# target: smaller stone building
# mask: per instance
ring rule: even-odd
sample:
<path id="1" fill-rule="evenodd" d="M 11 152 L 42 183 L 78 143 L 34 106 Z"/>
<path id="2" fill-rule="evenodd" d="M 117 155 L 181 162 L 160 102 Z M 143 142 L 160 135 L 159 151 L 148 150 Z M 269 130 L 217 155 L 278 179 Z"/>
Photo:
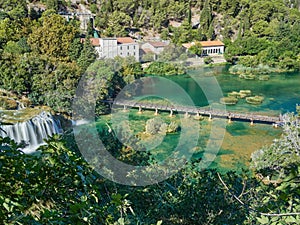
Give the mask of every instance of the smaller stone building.
<path id="1" fill-rule="evenodd" d="M 200 55 L 204 56 L 209 55 L 207 56 L 213 55 L 224 54 L 224 50 L 225 46 L 224 43 L 218 40 L 214 40 L 216 41 L 204 41 L 198 42 L 201 44 L 202 48 L 202 54 Z M 188 49 L 197 43 L 193 42 L 190 42 L 192 43 L 187 43 L 181 45 L 187 49 Z"/>

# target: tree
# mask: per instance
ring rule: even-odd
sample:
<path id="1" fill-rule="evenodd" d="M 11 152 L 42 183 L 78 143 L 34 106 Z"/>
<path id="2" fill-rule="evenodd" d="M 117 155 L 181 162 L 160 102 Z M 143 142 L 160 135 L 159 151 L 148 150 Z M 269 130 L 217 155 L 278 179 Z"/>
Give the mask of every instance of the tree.
<path id="1" fill-rule="evenodd" d="M 47 105 L 57 112 L 59 112 L 71 114 L 71 106 L 79 80 L 81 76 L 81 70 L 75 62 L 69 63 L 62 62 L 58 64 L 57 68 L 49 74 L 45 73 L 37 74 L 34 77 L 34 89 L 35 93 L 39 93 L 40 97 L 39 99 L 43 104 Z"/>
<path id="2" fill-rule="evenodd" d="M 24 224 L 66 224 L 70 223 L 74 224 L 78 223 L 83 224 L 104 224 L 108 221 L 113 224 L 120 216 L 117 209 L 119 205 L 117 202 L 111 204 L 108 211 L 106 200 L 102 199 L 104 191 L 99 184 L 99 178 L 93 171 L 79 153 L 66 147 L 68 144 L 66 143 L 67 137 L 64 138 L 56 136 L 47 141 L 47 145 L 39 148 L 39 155 L 24 154 L 21 150 L 24 146 L 18 145 L 9 139 L 0 137 L 0 147 L 1 177 L 0 182 L 1 186 L 0 195 L 0 219 L 3 224 L 15 223 Z M 108 198 L 116 199 L 115 195 L 108 194 Z M 112 209 L 112 213 L 107 212 Z"/>
<path id="3" fill-rule="evenodd" d="M 114 11 L 113 13 L 108 16 L 108 26 L 106 30 L 105 31 L 105 35 L 108 36 L 126 36 L 127 34 L 127 32 L 125 30 L 125 28 L 129 26 L 131 21 L 131 19 L 129 16 L 122 12 Z"/>
<path id="4" fill-rule="evenodd" d="M 210 25 L 211 24 L 213 19 L 210 6 L 210 0 L 205 0 L 205 2 L 202 10 L 200 16 L 200 29 L 202 29 L 204 33 L 207 33 L 209 29 Z"/>
<path id="5" fill-rule="evenodd" d="M 87 36 L 84 42 L 84 44 L 82 50 L 81 50 L 79 58 L 78 57 L 77 62 L 80 67 L 82 71 L 82 72 L 86 72 L 85 71 L 91 64 L 92 63 L 96 60 L 97 56 L 96 52 L 90 41 L 89 36 Z M 77 53 L 79 53 L 78 51 Z"/>
<path id="6" fill-rule="evenodd" d="M 9 40 L 13 41 L 17 40 L 16 33 L 16 27 L 13 21 L 8 18 L 4 18 L 6 19 L 0 20 L 0 46 L 2 49 L 6 42 L 11 41 Z"/>
<path id="7" fill-rule="evenodd" d="M 32 32 L 29 36 L 28 41 L 29 45 L 34 52 L 38 54 L 44 55 L 55 61 L 65 61 L 70 58 L 68 56 L 71 44 L 77 33 L 77 29 L 71 25 L 67 23 L 65 19 L 59 15 L 48 12 L 47 10 L 39 20 L 39 24 L 32 28 Z M 49 15 L 46 14 L 50 13 Z"/>
<path id="8" fill-rule="evenodd" d="M 83 45 L 80 40 L 80 38 L 75 38 L 72 43 L 69 50 L 69 56 L 71 60 L 76 61 L 78 60 L 81 54 L 82 48 L 83 50 Z"/>
<path id="9" fill-rule="evenodd" d="M 84 77 L 83 83 L 81 83 L 79 88 L 83 87 L 83 90 L 87 90 L 88 96 L 85 96 L 82 103 L 80 103 L 83 108 L 90 102 L 96 101 L 97 106 L 95 111 L 98 116 L 106 112 L 109 108 L 107 104 L 102 100 L 106 100 L 111 97 L 114 93 L 114 84 L 113 79 L 115 78 L 116 74 L 114 67 L 114 63 L 110 60 L 97 60 L 91 64 L 86 70 Z"/>
<path id="10" fill-rule="evenodd" d="M 188 51 L 191 53 L 199 56 L 202 55 L 202 46 L 200 42 L 197 42 L 189 48 Z"/>
<path id="11" fill-rule="evenodd" d="M 180 36 L 178 40 L 178 44 L 186 43 L 192 41 L 194 37 L 193 36 L 192 27 L 188 20 L 186 18 L 181 25 L 179 30 L 180 34 Z"/>
<path id="12" fill-rule="evenodd" d="M 184 53 L 184 51 L 183 47 L 180 47 L 173 44 L 169 44 L 169 45 L 165 47 L 163 51 L 159 54 L 159 61 L 173 61 L 177 60 L 182 53 Z"/>

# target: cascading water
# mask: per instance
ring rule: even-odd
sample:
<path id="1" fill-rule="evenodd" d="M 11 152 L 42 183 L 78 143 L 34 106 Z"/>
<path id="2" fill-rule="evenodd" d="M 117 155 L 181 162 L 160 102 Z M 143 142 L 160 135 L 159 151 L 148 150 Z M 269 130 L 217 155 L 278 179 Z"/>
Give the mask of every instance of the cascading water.
<path id="1" fill-rule="evenodd" d="M 35 151 L 39 146 L 44 144 L 44 140 L 53 135 L 62 133 L 62 129 L 59 120 L 57 120 L 48 112 L 45 111 L 40 114 L 29 120 L 24 122 L 20 122 L 13 125 L 0 125 L 0 136 L 5 137 L 9 137 L 18 143 L 24 141 L 27 145 L 23 152 L 28 153 Z"/>

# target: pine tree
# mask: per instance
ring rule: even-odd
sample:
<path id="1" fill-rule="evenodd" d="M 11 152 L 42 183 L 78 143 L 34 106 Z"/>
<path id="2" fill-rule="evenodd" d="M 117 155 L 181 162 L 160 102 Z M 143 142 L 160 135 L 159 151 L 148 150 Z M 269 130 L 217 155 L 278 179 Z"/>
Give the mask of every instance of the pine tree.
<path id="1" fill-rule="evenodd" d="M 90 36 L 87 36 L 84 43 L 83 48 L 79 57 L 77 61 L 78 64 L 83 72 L 89 67 L 89 65 L 95 61 L 97 56 L 96 57 L 96 52 L 94 48 L 89 40 L 90 40 Z"/>

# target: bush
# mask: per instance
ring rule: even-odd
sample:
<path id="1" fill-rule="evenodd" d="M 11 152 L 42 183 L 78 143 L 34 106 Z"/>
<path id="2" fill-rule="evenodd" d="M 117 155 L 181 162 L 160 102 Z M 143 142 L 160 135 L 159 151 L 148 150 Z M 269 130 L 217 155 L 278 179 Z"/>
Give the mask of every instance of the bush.
<path id="1" fill-rule="evenodd" d="M 182 66 L 178 64 L 162 62 L 154 62 L 150 64 L 149 67 L 145 69 L 145 73 L 147 74 L 164 75 L 178 75 L 185 74 L 186 72 Z"/>
<path id="2" fill-rule="evenodd" d="M 212 58 L 213 57 L 208 56 L 204 58 L 204 63 L 206 64 L 210 64 L 214 62 Z"/>
<path id="3" fill-rule="evenodd" d="M 163 122 L 164 121 L 160 118 L 155 118 L 147 120 L 146 125 L 146 133 L 153 135 L 160 133 L 166 133 L 167 128 L 167 124 Z"/>

